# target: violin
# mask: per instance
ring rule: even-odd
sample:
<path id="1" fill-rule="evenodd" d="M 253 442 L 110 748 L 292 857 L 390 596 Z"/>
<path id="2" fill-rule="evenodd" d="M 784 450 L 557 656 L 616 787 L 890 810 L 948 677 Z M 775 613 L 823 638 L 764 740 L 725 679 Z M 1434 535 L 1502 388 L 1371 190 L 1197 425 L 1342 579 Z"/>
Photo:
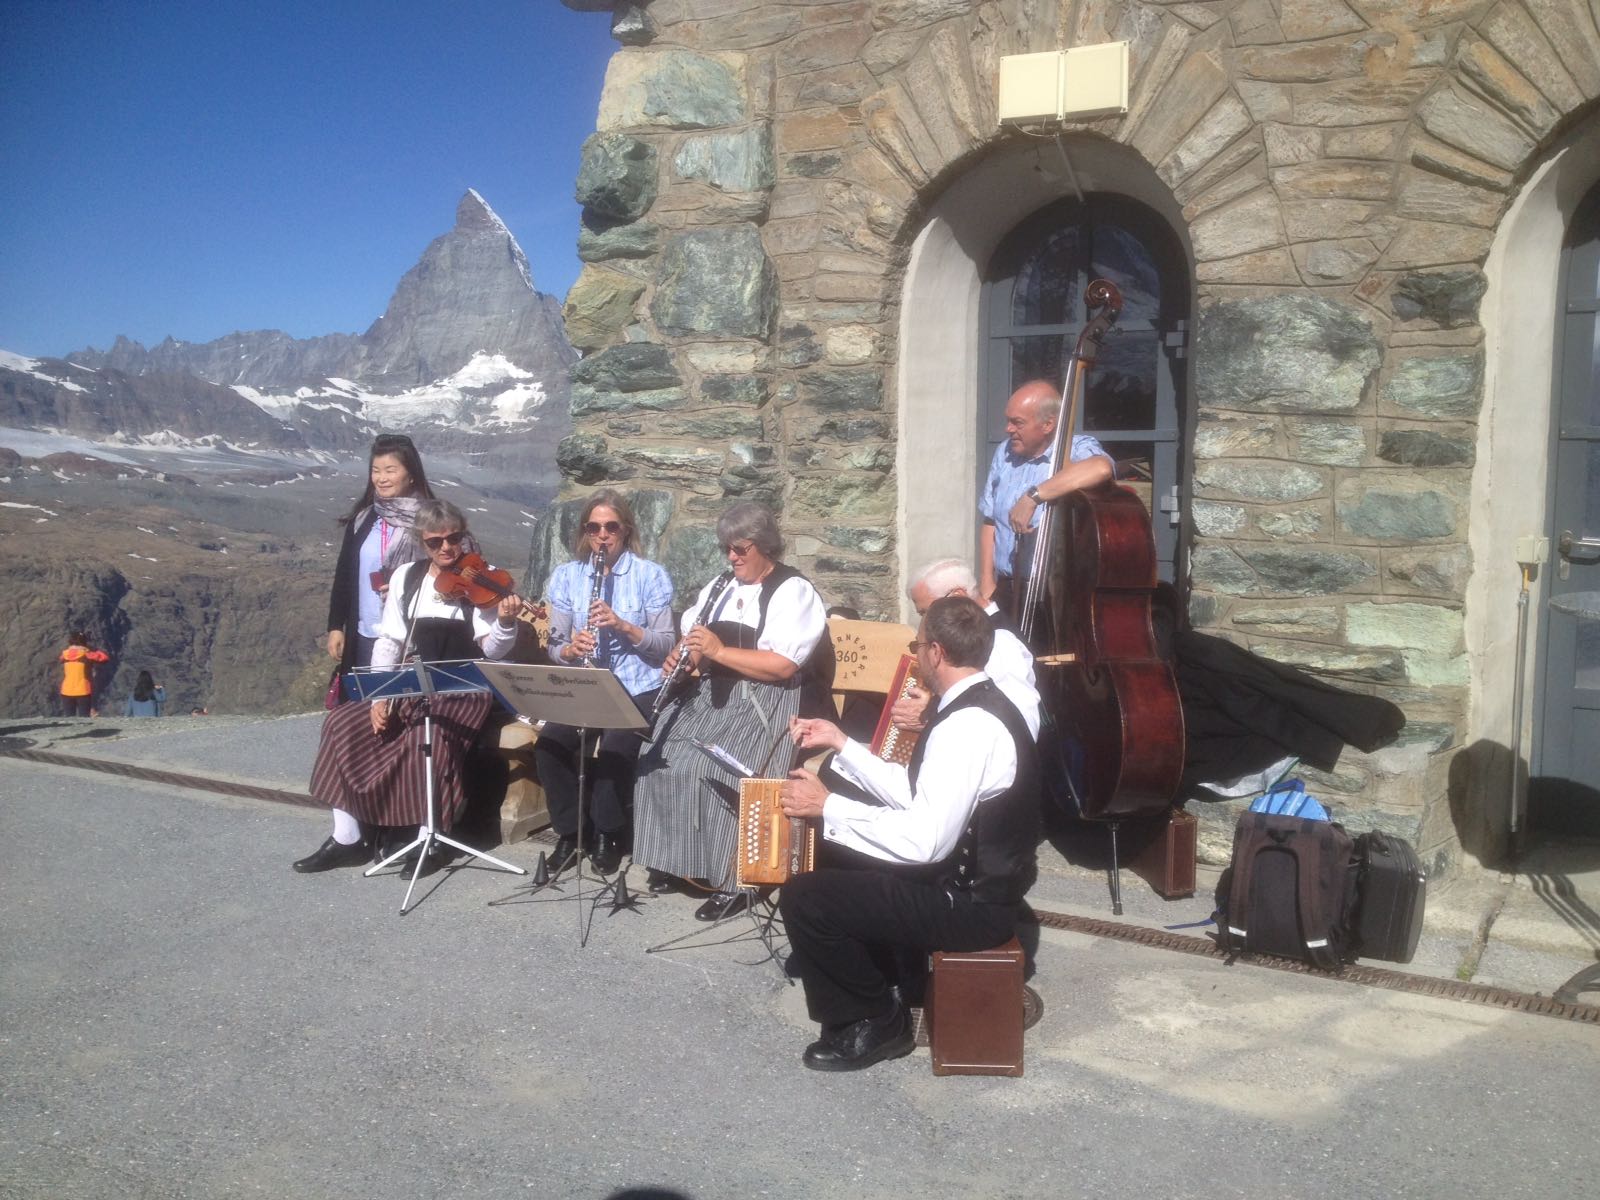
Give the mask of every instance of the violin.
<path id="1" fill-rule="evenodd" d="M 548 614 L 547 606 L 540 602 L 529 601 L 517 596 L 512 575 L 504 569 L 492 567 L 478 553 L 463 554 L 452 566 L 439 568 L 432 584 L 437 594 L 446 599 L 464 599 L 476 608 L 488 607 L 509 598 L 518 600 L 521 607 L 517 619 L 531 622 L 544 619 Z"/>

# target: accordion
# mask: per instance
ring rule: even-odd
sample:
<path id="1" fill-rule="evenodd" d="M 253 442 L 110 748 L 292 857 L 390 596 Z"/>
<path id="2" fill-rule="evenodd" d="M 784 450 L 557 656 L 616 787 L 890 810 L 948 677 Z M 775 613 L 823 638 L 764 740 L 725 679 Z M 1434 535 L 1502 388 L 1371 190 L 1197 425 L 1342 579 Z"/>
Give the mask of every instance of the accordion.
<path id="1" fill-rule="evenodd" d="M 892 709 L 898 701 L 906 698 L 913 689 L 920 686 L 915 658 L 908 655 L 902 657 L 895 674 L 869 748 L 874 755 L 883 760 L 901 765 L 908 765 L 920 732 L 905 730 L 892 723 Z"/>
<path id="2" fill-rule="evenodd" d="M 786 780 L 747 778 L 740 781 L 738 827 L 735 872 L 738 887 L 781 885 L 794 875 L 810 871 L 815 865 L 816 827 L 813 821 L 785 816 L 779 802 L 779 791 Z"/>

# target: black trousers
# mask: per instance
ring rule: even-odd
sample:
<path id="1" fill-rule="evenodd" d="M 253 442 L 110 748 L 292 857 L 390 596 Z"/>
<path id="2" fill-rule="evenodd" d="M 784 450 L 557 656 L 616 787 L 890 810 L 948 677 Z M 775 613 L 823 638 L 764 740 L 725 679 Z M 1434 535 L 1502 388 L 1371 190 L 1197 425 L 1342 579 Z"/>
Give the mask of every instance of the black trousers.
<path id="1" fill-rule="evenodd" d="M 585 749 L 591 756 L 584 765 L 585 781 L 588 788 L 587 826 L 595 832 L 618 836 L 627 828 L 637 766 L 646 731 L 609 730 L 592 732 L 585 738 Z M 545 793 L 553 829 L 558 836 L 572 836 L 578 832 L 578 800 L 577 757 L 579 731 L 573 727 L 546 723 L 534 746 L 536 773 Z M 633 698 L 646 716 L 653 703 L 655 691 Z M 593 757 L 597 737 L 599 741 L 599 754 Z"/>
<path id="2" fill-rule="evenodd" d="M 778 898 L 794 957 L 790 968 L 803 981 L 810 1017 L 829 1028 L 884 1014 L 890 1007 L 888 964 L 911 952 L 983 950 L 999 945 L 1013 936 L 1018 913 L 1015 905 L 983 904 L 934 884 L 908 879 L 884 869 L 825 868 L 795 877 L 783 886 Z"/>

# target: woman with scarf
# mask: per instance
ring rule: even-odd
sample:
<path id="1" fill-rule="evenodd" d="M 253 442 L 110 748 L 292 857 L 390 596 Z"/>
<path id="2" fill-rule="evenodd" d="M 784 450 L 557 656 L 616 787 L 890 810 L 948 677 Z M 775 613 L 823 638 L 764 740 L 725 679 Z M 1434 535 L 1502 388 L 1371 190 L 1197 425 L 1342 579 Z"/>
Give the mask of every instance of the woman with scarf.
<path id="1" fill-rule="evenodd" d="M 340 676 L 357 666 L 369 666 L 390 578 L 399 566 L 426 557 L 412 526 L 419 503 L 433 498 L 418 451 L 409 436 L 383 433 L 373 441 L 369 455 L 369 480 L 362 496 L 340 523 L 345 527 L 329 602 L 327 653 L 337 661 Z"/>

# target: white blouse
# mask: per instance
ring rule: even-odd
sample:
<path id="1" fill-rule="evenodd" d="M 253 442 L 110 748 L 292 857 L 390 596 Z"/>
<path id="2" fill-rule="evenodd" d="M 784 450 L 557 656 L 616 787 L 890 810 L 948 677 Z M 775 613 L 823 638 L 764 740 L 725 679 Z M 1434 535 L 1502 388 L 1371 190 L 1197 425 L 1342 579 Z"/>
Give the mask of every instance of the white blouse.
<path id="1" fill-rule="evenodd" d="M 422 617 L 459 619 L 461 611 L 457 602 L 441 599 L 428 579 L 422 580 L 411 605 L 402 613 L 401 602 L 406 578 L 411 570 L 428 571 L 430 564 L 426 560 L 404 564 L 396 569 L 391 579 L 378 629 L 378 639 L 373 649 L 372 665 L 383 669 L 398 665 L 412 619 Z M 473 639 L 482 647 L 485 657 L 492 659 L 504 658 L 511 650 L 517 638 L 515 623 L 509 629 L 500 625 L 495 608 L 472 610 Z"/>
<path id="2" fill-rule="evenodd" d="M 752 647 L 745 645 L 738 647 L 772 651 L 798 665 L 804 664 L 827 631 L 826 610 L 816 589 L 804 578 L 794 577 L 782 582 L 769 599 L 764 629 Z M 710 625 L 717 620 L 735 622 L 753 630 L 760 620 L 761 583 L 733 584 L 720 596 L 713 613 L 700 617 L 713 581 L 702 588 L 680 622 L 681 632 L 685 634 L 696 624 Z"/>

